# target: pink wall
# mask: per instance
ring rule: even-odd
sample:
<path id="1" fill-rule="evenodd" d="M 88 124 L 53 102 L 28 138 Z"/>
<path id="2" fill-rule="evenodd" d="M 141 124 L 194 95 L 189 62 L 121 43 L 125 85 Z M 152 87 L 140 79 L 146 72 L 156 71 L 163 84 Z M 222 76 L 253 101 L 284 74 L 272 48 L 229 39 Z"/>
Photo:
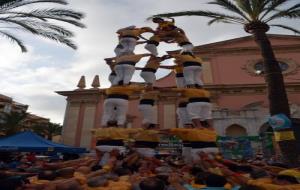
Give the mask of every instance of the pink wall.
<path id="1" fill-rule="evenodd" d="M 210 62 L 212 65 L 213 74 L 213 78 L 214 84 L 232 84 L 230 85 L 239 84 L 261 84 L 265 83 L 263 76 L 254 76 L 249 74 L 245 69 L 247 64 L 250 64 L 251 61 L 257 60 L 261 60 L 261 54 L 247 55 L 232 55 L 222 56 L 223 55 L 218 55 L 211 58 Z M 297 60 L 300 60 L 300 53 L 277 53 L 276 55 L 277 59 L 282 60 L 288 60 L 297 63 Z M 296 72 L 285 77 L 285 82 L 298 82 L 294 79 L 300 79 L 300 72 L 296 70 Z"/>
<path id="2" fill-rule="evenodd" d="M 266 95 L 263 94 L 259 95 L 240 95 L 236 94 L 238 95 L 225 95 L 221 96 L 217 99 L 217 103 L 219 107 L 234 110 L 239 110 L 246 105 L 247 105 L 254 102 L 263 101 L 265 106 L 267 106 Z"/>

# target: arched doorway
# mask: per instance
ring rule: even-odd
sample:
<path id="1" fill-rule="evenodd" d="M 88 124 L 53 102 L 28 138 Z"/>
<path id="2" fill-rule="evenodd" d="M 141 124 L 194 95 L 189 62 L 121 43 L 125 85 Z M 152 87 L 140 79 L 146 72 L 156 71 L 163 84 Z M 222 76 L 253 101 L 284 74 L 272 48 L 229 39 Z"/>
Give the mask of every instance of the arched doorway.
<path id="1" fill-rule="evenodd" d="M 245 128 L 237 124 L 234 124 L 226 128 L 225 135 L 228 137 L 236 137 L 247 136 L 247 132 Z"/>
<path id="2" fill-rule="evenodd" d="M 252 150 L 250 138 L 249 140 L 246 128 L 242 126 L 237 124 L 233 124 L 233 125 L 228 126 L 225 131 L 226 138 L 225 136 L 220 142 L 220 150 L 223 155 L 225 158 L 234 159 L 244 159 L 251 158 L 252 156 Z"/>

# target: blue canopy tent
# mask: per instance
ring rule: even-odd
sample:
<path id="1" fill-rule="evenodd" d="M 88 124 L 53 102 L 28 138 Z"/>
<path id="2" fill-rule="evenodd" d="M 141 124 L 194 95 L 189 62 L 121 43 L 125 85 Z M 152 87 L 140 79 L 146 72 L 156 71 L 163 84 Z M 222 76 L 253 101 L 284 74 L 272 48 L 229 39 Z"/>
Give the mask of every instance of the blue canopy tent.
<path id="1" fill-rule="evenodd" d="M 61 144 L 55 143 L 51 141 L 45 139 L 34 133 L 30 131 L 25 131 L 27 132 L 22 132 L 9 137 L 1 138 L 0 141 L 0 151 L 9 151 L 30 152 L 57 152 L 66 153 L 77 154 L 86 152 L 86 148 L 79 148 L 68 146 Z"/>

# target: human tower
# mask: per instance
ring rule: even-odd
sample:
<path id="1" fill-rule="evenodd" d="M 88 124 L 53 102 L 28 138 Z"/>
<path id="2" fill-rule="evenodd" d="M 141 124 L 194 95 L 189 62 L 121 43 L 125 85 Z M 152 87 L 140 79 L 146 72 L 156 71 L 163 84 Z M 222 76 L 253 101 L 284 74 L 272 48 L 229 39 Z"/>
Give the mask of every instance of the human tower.
<path id="1" fill-rule="evenodd" d="M 104 112 L 102 118 L 102 127 L 108 127 L 115 126 L 125 128 L 129 97 L 136 92 L 141 94 L 140 98 L 139 109 L 143 116 L 143 127 L 146 129 L 159 129 L 159 125 L 155 122 L 155 111 L 154 106 L 159 97 L 159 93 L 165 90 L 177 92 L 178 96 L 177 114 L 180 126 L 188 128 L 213 129 L 211 123 L 211 105 L 209 92 L 203 89 L 203 83 L 201 79 L 202 65 L 202 60 L 193 53 L 193 45 L 188 39 L 184 30 L 176 26 L 173 18 L 166 19 L 160 18 L 154 18 L 151 20 L 159 26 L 154 30 L 149 27 L 141 27 L 131 26 L 117 30 L 119 42 L 114 51 L 116 56 L 112 58 L 108 58 L 104 59 L 111 69 L 109 80 L 112 84 L 110 88 L 106 89 L 106 98 L 104 102 Z M 176 80 L 177 88 L 162 88 L 152 87 L 157 78 L 155 74 L 158 68 L 171 69 L 176 73 Z M 180 52 L 166 54 L 160 57 L 158 55 L 158 47 L 161 42 L 170 43 L 177 43 L 181 48 Z M 130 82 L 134 73 L 137 70 L 141 70 L 140 76 L 145 80 L 145 86 L 134 85 Z M 137 54 L 133 53 L 137 44 L 146 44 L 145 48 L 150 53 Z M 144 57 L 149 57 L 145 66 L 143 68 L 134 66 Z M 161 62 L 168 59 L 174 59 L 174 65 L 161 65 Z M 152 33 L 151 37 L 148 40 L 141 35 L 145 33 Z M 141 41 L 140 39 L 146 39 Z"/>

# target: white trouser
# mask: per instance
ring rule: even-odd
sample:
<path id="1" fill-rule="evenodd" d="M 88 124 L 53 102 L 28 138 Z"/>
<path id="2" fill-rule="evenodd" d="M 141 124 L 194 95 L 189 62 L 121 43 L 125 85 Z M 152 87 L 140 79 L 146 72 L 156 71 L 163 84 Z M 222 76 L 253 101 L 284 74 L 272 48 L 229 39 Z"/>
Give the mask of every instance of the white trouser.
<path id="1" fill-rule="evenodd" d="M 126 116 L 128 109 L 128 100 L 119 98 L 108 98 L 104 100 L 104 110 L 102 118 L 102 126 L 108 125 L 107 124 L 107 123 L 111 118 L 111 117 L 115 112 L 116 116 L 117 123 L 118 125 L 122 125 L 124 124 L 126 120 Z"/>
<path id="2" fill-rule="evenodd" d="M 109 78 L 110 83 L 113 84 L 114 84 L 114 81 L 116 77 L 116 74 L 110 74 L 108 80 Z"/>
<path id="3" fill-rule="evenodd" d="M 185 107 L 178 107 L 176 111 L 179 121 L 179 125 L 180 127 L 184 127 L 185 124 L 192 124 L 192 122 L 187 111 L 187 108 Z"/>
<path id="4" fill-rule="evenodd" d="M 182 52 L 189 52 L 194 53 L 192 51 L 194 47 L 193 44 L 188 44 L 181 46 L 182 48 Z"/>
<path id="5" fill-rule="evenodd" d="M 154 44 L 146 44 L 145 47 L 145 49 L 149 51 L 149 52 L 155 56 L 158 56 L 157 46 Z"/>
<path id="6" fill-rule="evenodd" d="M 201 79 L 201 73 L 202 69 L 201 66 L 187 66 L 183 68 L 183 73 L 186 84 L 187 85 L 193 85 L 197 84 L 198 85 L 203 86 L 203 83 Z"/>
<path id="7" fill-rule="evenodd" d="M 186 84 L 184 77 L 176 77 L 175 80 L 176 80 L 176 84 L 178 88 L 183 88 L 187 85 Z"/>
<path id="8" fill-rule="evenodd" d="M 121 55 L 124 50 L 123 46 L 120 44 L 118 44 L 114 50 L 115 53 L 117 57 Z"/>
<path id="9" fill-rule="evenodd" d="M 140 104 L 138 107 L 138 108 L 141 113 L 143 117 L 143 119 L 142 123 L 145 124 L 157 124 L 155 114 L 155 110 L 154 106 L 147 104 Z"/>
<path id="10" fill-rule="evenodd" d="M 146 81 L 144 82 L 151 84 L 155 84 L 153 83 L 157 80 L 156 79 L 155 73 L 154 73 L 150 71 L 142 71 L 140 74 L 140 76 Z"/>
<path id="11" fill-rule="evenodd" d="M 121 152 L 119 153 L 123 153 L 127 150 L 126 149 L 124 146 L 120 146 L 106 145 L 98 145 L 100 146 L 96 146 L 96 149 L 102 152 L 110 152 L 115 149 L 117 149 Z"/>
<path id="12" fill-rule="evenodd" d="M 190 118 L 193 119 L 200 119 L 202 121 L 209 120 L 207 119 L 212 119 L 212 107 L 211 103 L 207 102 L 192 102 L 187 104 L 187 110 Z"/>
<path id="13" fill-rule="evenodd" d="M 130 37 L 122 37 L 119 41 L 119 42 L 123 47 L 122 51 L 120 52 L 123 53 L 133 53 L 136 45 L 137 43 L 137 39 Z"/>
<path id="14" fill-rule="evenodd" d="M 122 65 L 117 65 L 114 67 L 115 73 L 116 71 L 116 76 L 114 80 L 113 84 L 116 85 L 121 81 L 123 81 L 123 84 L 129 84 L 130 80 L 131 80 L 135 70 L 135 66 L 127 64 L 120 64 Z"/>

